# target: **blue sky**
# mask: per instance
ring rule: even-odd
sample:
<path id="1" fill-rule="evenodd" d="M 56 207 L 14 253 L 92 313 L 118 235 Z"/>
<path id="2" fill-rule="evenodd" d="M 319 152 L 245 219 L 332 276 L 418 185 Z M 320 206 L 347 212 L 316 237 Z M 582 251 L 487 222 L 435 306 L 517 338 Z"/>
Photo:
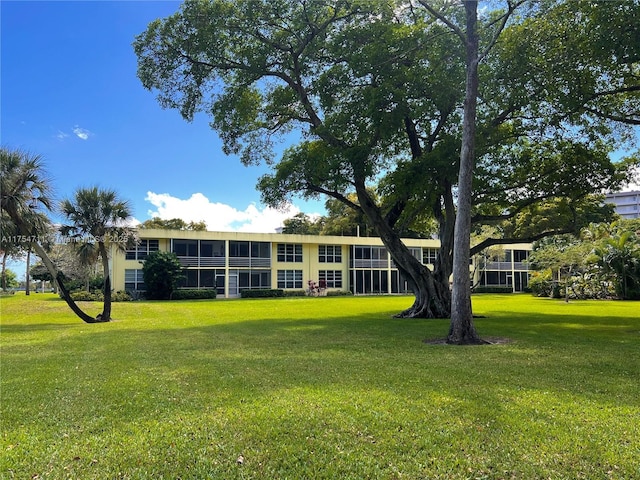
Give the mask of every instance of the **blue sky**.
<path id="1" fill-rule="evenodd" d="M 324 201 L 306 202 L 297 199 L 287 213 L 264 208 L 255 189 L 256 180 L 267 171 L 267 167 L 244 167 L 237 158 L 223 155 L 218 137 L 209 127 L 207 118 L 201 115 L 189 124 L 174 110 L 161 110 L 155 99 L 155 94 L 144 89 L 136 76 L 136 59 L 132 46 L 135 37 L 154 19 L 165 17 L 177 11 L 181 1 L 13 1 L 1 0 L 0 5 L 1 32 L 0 141 L 4 147 L 23 149 L 44 156 L 58 198 L 70 197 L 78 187 L 97 185 L 115 189 L 132 204 L 134 216 L 139 222 L 155 216 L 207 222 L 209 230 L 271 232 L 296 212 L 324 213 Z"/>
<path id="2" fill-rule="evenodd" d="M 165 218 L 181 217 L 187 220 L 206 220 L 210 230 L 273 231 L 286 218 L 301 210 L 310 213 L 323 213 L 323 202 L 295 201 L 289 212 L 284 213 L 265 208 L 255 187 L 258 177 L 267 171 L 266 167 L 244 167 L 237 158 L 223 155 L 218 137 L 208 124 L 209 119 L 202 115 L 189 124 L 174 110 L 162 110 L 155 100 L 155 94 L 144 89 L 136 76 L 136 58 L 131 45 L 136 34 L 141 33 L 152 20 L 170 15 L 179 8 L 180 2 L 170 1 L 2 1 L 1 6 L 1 117 L 0 136 L 2 145 L 43 155 L 58 198 L 69 197 L 79 187 L 96 185 L 115 189 L 132 203 L 135 218 L 142 222 L 155 214 Z"/>

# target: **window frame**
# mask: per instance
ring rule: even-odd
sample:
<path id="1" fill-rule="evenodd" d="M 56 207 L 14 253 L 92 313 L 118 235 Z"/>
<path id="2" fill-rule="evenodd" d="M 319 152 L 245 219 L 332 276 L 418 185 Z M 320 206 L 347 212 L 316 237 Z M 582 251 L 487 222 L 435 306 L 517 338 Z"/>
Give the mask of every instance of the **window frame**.
<path id="1" fill-rule="evenodd" d="M 303 262 L 303 251 L 302 244 L 284 243 L 277 243 L 277 261 L 283 263 L 299 263 Z"/>

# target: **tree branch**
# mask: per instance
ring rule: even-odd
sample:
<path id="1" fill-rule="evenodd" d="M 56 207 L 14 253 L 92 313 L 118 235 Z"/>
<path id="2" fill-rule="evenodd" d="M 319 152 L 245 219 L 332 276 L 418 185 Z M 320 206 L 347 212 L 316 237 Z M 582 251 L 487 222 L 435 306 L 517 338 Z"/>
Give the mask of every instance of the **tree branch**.
<path id="1" fill-rule="evenodd" d="M 593 114 L 598 117 L 603 118 L 617 122 L 624 123 L 630 125 L 640 125 L 640 118 L 636 119 L 628 117 L 604 113 L 592 108 L 584 107 L 585 111 L 589 112 Z"/>
<path id="2" fill-rule="evenodd" d="M 485 249 L 494 245 L 499 245 L 523 243 L 531 243 L 533 242 L 549 236 L 574 233 L 573 229 L 569 228 L 550 230 L 533 235 L 521 237 L 501 238 L 489 238 L 472 247 L 470 252 L 472 256 L 479 253 Z"/>
<path id="3" fill-rule="evenodd" d="M 363 212 L 360 206 L 350 200 L 345 196 L 338 192 L 326 189 L 310 182 L 306 182 L 305 188 L 310 191 L 326 195 L 330 197 L 334 198 L 358 212 Z"/>

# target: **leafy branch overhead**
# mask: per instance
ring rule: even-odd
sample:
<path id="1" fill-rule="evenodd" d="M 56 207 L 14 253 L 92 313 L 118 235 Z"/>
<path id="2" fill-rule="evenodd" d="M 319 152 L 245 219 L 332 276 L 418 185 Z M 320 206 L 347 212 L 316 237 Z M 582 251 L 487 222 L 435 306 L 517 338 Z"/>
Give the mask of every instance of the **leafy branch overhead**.
<path id="1" fill-rule="evenodd" d="M 278 205 L 296 196 L 332 198 L 357 211 L 384 242 L 400 270 L 416 290 L 430 291 L 438 299 L 419 311 L 419 315 L 447 317 L 448 290 L 456 213 L 465 91 L 465 3 L 447 2 L 282 0 L 186 1 L 174 15 L 152 22 L 134 43 L 142 85 L 156 93 L 161 107 L 177 109 L 187 121 L 199 114 L 208 115 L 228 154 L 238 155 L 245 164 L 264 162 L 273 167 L 258 183 L 267 204 Z M 588 195 L 621 186 L 633 161 L 614 166 L 609 153 L 622 147 L 629 148 L 640 117 L 639 75 L 640 27 L 638 1 L 592 2 L 558 0 L 547 2 L 501 1 L 481 10 L 478 19 L 478 88 L 471 216 L 477 229 L 484 223 L 500 227 L 493 231 L 516 235 L 518 219 L 542 205 L 591 205 Z M 413 260 L 398 236 L 417 215 L 436 219 L 442 246 L 433 275 Z M 278 157 L 275 153 L 279 141 L 295 142 Z M 486 242 L 501 243 L 506 237 L 495 236 Z"/>

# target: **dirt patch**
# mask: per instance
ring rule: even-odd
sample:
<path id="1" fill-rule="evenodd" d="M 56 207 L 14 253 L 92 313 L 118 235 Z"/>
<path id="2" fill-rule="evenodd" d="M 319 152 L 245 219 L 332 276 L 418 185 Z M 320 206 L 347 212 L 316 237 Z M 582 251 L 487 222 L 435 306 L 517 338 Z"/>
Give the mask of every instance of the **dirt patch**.
<path id="1" fill-rule="evenodd" d="M 512 339 L 505 337 L 480 337 L 486 342 L 486 345 L 495 345 L 512 343 L 513 341 Z M 432 345 L 447 345 L 446 338 L 436 338 L 434 339 L 427 339 L 423 340 L 424 343 Z"/>

